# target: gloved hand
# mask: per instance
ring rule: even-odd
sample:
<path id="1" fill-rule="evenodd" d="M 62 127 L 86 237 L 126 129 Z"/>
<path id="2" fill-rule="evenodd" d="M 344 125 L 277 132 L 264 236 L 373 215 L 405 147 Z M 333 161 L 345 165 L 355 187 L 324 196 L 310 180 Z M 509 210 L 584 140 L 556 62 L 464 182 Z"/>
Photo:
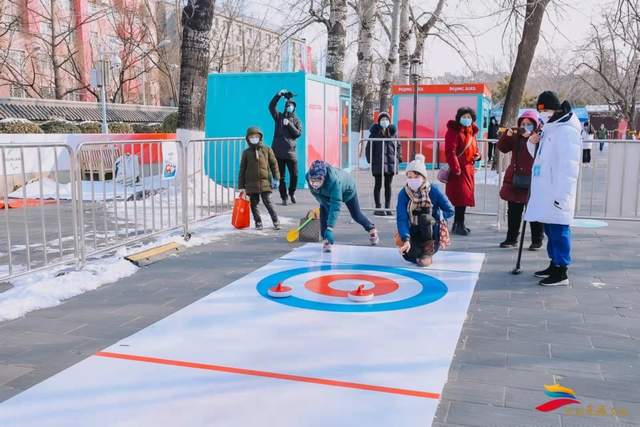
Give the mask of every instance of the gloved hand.
<path id="1" fill-rule="evenodd" d="M 286 89 L 281 89 L 278 93 L 278 95 L 283 96 L 287 93 L 290 92 Z"/>
<path id="2" fill-rule="evenodd" d="M 289 122 L 290 121 L 286 118 L 284 118 L 283 121 L 283 125 L 288 126 Z"/>
<path id="3" fill-rule="evenodd" d="M 279 180 L 275 179 L 272 179 L 271 182 L 271 188 L 274 189 L 278 189 L 279 187 Z"/>
<path id="4" fill-rule="evenodd" d="M 330 244 L 334 244 L 333 228 L 327 228 L 324 235 L 324 239 L 328 241 Z"/>

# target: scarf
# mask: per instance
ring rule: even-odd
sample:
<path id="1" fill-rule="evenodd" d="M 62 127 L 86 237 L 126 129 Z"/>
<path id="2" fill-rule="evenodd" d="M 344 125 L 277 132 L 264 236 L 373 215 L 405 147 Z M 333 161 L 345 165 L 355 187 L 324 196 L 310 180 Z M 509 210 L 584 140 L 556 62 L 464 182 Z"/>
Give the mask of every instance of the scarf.
<path id="1" fill-rule="evenodd" d="M 432 204 L 429 195 L 430 187 L 430 183 L 425 180 L 425 182 L 417 191 L 413 191 L 408 185 L 405 185 L 405 190 L 410 200 L 408 207 L 408 212 L 411 224 L 414 225 L 418 225 L 418 216 L 414 215 L 414 210 L 419 210 L 423 208 L 431 208 Z"/>

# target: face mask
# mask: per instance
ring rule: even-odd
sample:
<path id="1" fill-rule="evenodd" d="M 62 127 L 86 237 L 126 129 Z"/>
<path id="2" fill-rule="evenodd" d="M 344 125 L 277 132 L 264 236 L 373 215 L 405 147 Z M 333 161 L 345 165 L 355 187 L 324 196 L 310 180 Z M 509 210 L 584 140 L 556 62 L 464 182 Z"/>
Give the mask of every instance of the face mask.
<path id="1" fill-rule="evenodd" d="M 296 108 L 292 105 L 289 105 L 286 110 L 288 111 L 286 112 L 293 113 L 295 109 Z"/>
<path id="2" fill-rule="evenodd" d="M 472 120 L 471 118 L 461 118 L 460 120 L 460 124 L 465 127 L 467 127 L 471 126 L 473 121 Z"/>
<path id="3" fill-rule="evenodd" d="M 419 177 L 420 178 L 408 178 L 407 181 L 407 185 L 414 191 L 416 191 L 421 188 L 424 182 L 423 178 Z"/>
<path id="4" fill-rule="evenodd" d="M 524 129 L 526 133 L 532 133 L 534 129 L 534 126 L 530 124 L 526 124 L 528 125 L 524 125 L 523 128 Z"/>
<path id="5" fill-rule="evenodd" d="M 381 120 L 380 122 L 380 126 L 385 129 L 390 125 L 390 124 L 389 120 Z"/>
<path id="6" fill-rule="evenodd" d="M 249 141 L 252 145 L 256 145 L 260 142 L 260 138 L 258 137 L 251 137 L 250 136 Z"/>
<path id="7" fill-rule="evenodd" d="M 321 187 L 323 186 L 324 180 L 310 180 L 309 183 L 311 187 L 315 190 L 317 190 Z"/>
<path id="8" fill-rule="evenodd" d="M 553 111 L 541 111 L 543 112 L 539 112 L 539 115 L 542 120 L 542 121 L 546 123 L 553 115 L 554 114 Z"/>

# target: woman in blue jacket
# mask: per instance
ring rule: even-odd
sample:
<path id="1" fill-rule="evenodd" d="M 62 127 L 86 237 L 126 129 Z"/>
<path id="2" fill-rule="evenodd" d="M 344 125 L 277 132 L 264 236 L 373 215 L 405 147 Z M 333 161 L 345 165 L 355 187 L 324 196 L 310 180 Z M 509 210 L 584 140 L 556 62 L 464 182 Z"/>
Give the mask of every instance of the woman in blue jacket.
<path id="1" fill-rule="evenodd" d="M 427 267 L 431 265 L 433 256 L 439 248 L 440 242 L 440 219 L 448 219 L 454 216 L 455 211 L 445 194 L 429 183 L 423 155 L 418 154 L 414 161 L 410 162 L 406 170 L 407 182 L 403 189 L 398 193 L 397 212 L 397 224 L 398 234 L 396 243 L 404 259 L 421 267 Z"/>
<path id="2" fill-rule="evenodd" d="M 379 239 L 375 226 L 362 212 L 360 208 L 355 183 L 351 175 L 341 169 L 335 168 L 321 160 L 316 160 L 312 164 L 306 176 L 311 193 L 320 205 L 321 234 L 324 240 L 323 251 L 330 252 L 334 241 L 333 231 L 339 215 L 342 203 L 346 205 L 352 218 L 368 232 L 371 245 L 378 245 Z"/>

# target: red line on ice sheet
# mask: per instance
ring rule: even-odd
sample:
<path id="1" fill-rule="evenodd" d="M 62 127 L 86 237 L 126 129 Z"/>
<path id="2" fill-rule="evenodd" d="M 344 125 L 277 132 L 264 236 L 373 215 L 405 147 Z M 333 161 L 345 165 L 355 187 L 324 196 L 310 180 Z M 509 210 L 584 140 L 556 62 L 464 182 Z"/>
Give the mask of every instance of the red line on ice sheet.
<path id="1" fill-rule="evenodd" d="M 393 394 L 410 396 L 431 399 L 439 399 L 441 394 L 415 390 L 387 387 L 311 377 L 307 377 L 287 374 L 230 367 L 226 366 L 198 363 L 141 356 L 118 353 L 106 352 L 99 352 L 94 355 L 101 357 L 127 360 L 165 365 L 198 369 L 222 372 L 243 375 L 269 378 L 339 387 Z"/>

